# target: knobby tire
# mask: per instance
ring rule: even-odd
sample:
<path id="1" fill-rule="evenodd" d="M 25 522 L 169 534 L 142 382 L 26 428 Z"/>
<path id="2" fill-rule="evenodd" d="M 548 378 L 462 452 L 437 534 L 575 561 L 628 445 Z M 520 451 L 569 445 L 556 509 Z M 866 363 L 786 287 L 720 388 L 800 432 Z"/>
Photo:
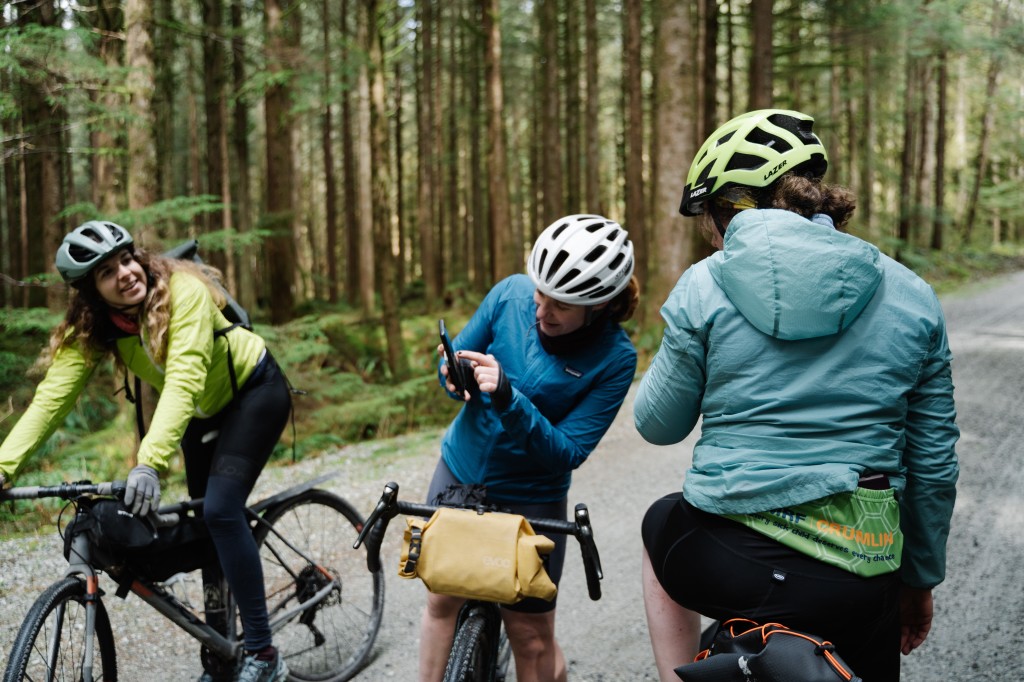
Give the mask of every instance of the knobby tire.
<path id="1" fill-rule="evenodd" d="M 383 572 L 367 572 L 365 552 L 352 551 L 351 546 L 363 524 L 363 518 L 341 497 L 324 490 L 311 489 L 268 509 L 264 518 L 283 538 L 309 556 L 338 581 L 339 585 L 319 605 L 291 619 L 273 633 L 274 642 L 290 669 L 290 680 L 301 682 L 343 682 L 350 679 L 366 665 L 381 624 L 384 599 Z M 255 530 L 259 547 L 269 615 L 273 623 L 276 614 L 305 601 L 305 596 L 327 583 L 319 568 L 311 566 L 276 536 L 263 522 Z"/>
<path id="2" fill-rule="evenodd" d="M 496 651 L 500 628 L 500 617 L 496 620 L 488 617 L 484 609 L 477 608 L 470 611 L 459 625 L 455 634 L 444 677 L 444 682 L 491 682 L 495 679 Z"/>
<path id="3" fill-rule="evenodd" d="M 56 682 L 78 682 L 83 679 L 84 632 L 86 619 L 85 605 L 86 587 L 81 577 L 71 576 L 49 586 L 36 600 L 24 620 L 11 650 L 3 680 L 7 682 L 21 682 L 25 680 L 46 680 L 48 648 L 51 635 L 59 628 L 58 647 L 52 679 Z M 117 676 L 115 644 L 108 615 L 102 602 L 98 600 L 94 635 L 93 680 L 107 682 L 116 682 Z"/>

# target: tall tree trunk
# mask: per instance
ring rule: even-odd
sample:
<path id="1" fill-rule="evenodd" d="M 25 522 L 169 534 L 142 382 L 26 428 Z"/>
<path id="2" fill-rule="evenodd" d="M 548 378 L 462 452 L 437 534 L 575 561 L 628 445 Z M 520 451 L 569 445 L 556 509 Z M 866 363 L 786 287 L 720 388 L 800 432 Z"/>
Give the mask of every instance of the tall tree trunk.
<path id="1" fill-rule="evenodd" d="M 173 170 L 175 151 L 174 141 L 176 104 L 175 93 L 179 83 L 174 71 L 175 61 L 166 57 L 155 62 L 155 89 L 153 103 L 155 125 L 154 129 L 155 163 L 157 195 L 159 199 L 168 199 L 175 195 Z M 154 49 L 156 55 L 172 55 L 177 53 L 177 31 L 171 28 L 176 20 L 174 13 L 174 0 L 156 0 L 155 10 Z"/>
<path id="2" fill-rule="evenodd" d="M 23 237 L 27 258 L 25 275 L 40 275 L 48 272 L 60 237 L 54 238 L 54 223 L 57 211 L 54 189 L 57 179 L 55 175 L 55 123 L 53 111 L 46 101 L 47 83 L 24 80 L 21 85 L 22 97 L 22 130 L 25 140 L 25 146 L 34 152 L 23 156 L 22 203 L 26 229 Z M 44 0 L 19 9 L 21 23 L 49 27 L 55 26 L 57 18 L 53 0 Z M 37 287 L 27 287 L 28 305 L 39 306 L 54 304 L 56 300 L 48 300 L 48 289 Z"/>
<path id="3" fill-rule="evenodd" d="M 522 244 L 514 244 L 511 235 L 511 221 L 506 152 L 506 133 L 504 125 L 504 94 L 501 70 L 501 32 L 498 0 L 482 0 L 485 53 L 484 57 L 488 124 L 488 139 L 490 143 L 487 153 L 489 192 L 489 219 L 492 271 L 492 280 L 496 282 L 518 271 L 521 265 Z"/>
<path id="4" fill-rule="evenodd" d="M 904 87 L 903 116 L 903 142 L 901 154 L 899 189 L 899 213 L 897 234 L 900 244 L 896 256 L 899 260 L 902 249 L 911 246 L 912 196 L 913 177 L 915 166 L 914 161 L 917 153 L 915 131 L 916 115 L 918 98 L 917 91 L 920 86 L 917 77 L 919 59 L 908 54 Z"/>
<path id="5" fill-rule="evenodd" d="M 237 171 L 234 175 L 236 182 L 234 193 L 237 207 L 236 223 L 241 234 L 245 235 L 252 230 L 252 212 L 249 169 L 250 152 L 248 135 L 249 121 L 248 102 L 243 96 L 245 84 L 245 60 L 246 48 L 243 31 L 242 0 L 232 0 L 231 6 L 232 46 L 232 74 L 233 104 L 232 148 Z M 241 304 L 249 311 L 255 311 L 257 303 L 256 284 L 257 248 L 245 238 L 239 253 L 239 266 L 236 296 Z"/>
<path id="6" fill-rule="evenodd" d="M 360 271 L 357 190 L 358 186 L 356 173 L 357 151 L 354 137 L 353 94 L 357 84 L 352 80 L 351 69 L 344 70 L 345 86 L 342 93 L 341 114 L 342 153 L 344 203 L 344 230 L 346 247 L 345 262 L 346 279 L 345 284 L 346 299 L 351 306 L 357 304 L 360 299 L 359 285 L 362 278 Z M 349 23 L 349 0 L 342 0 L 340 17 L 341 47 L 341 63 L 349 64 L 351 59 Z"/>
<path id="7" fill-rule="evenodd" d="M 862 230 L 872 239 L 877 238 L 873 215 L 873 189 L 875 173 L 875 137 L 874 96 L 873 89 L 870 85 L 874 76 L 875 64 L 873 57 L 874 48 L 866 40 L 862 46 L 863 64 L 863 80 L 866 86 L 862 88 L 861 107 L 861 141 L 859 157 L 860 161 L 860 182 L 861 192 L 859 196 L 859 219 L 862 223 Z"/>
<path id="8" fill-rule="evenodd" d="M 420 263 L 427 300 L 437 300 L 440 295 L 440 276 L 437 268 L 436 225 L 434 210 L 435 201 L 434 164 L 433 95 L 434 85 L 433 0 L 425 0 L 420 3 L 419 76 L 416 101 L 418 145 L 417 192 L 417 222 L 420 245 Z"/>
<path id="9" fill-rule="evenodd" d="M 565 212 L 562 163 L 563 157 L 559 71 L 558 28 L 558 0 L 538 0 L 538 9 L 542 79 L 540 106 L 542 112 L 541 117 L 542 154 L 540 159 L 541 169 L 541 186 L 543 197 L 541 222 L 546 225 L 562 217 Z"/>
<path id="10" fill-rule="evenodd" d="M 751 58 L 750 73 L 749 110 L 771 108 L 773 100 L 773 0 L 751 0 L 751 35 L 753 44 Z"/>
<path id="11" fill-rule="evenodd" d="M 20 281 L 27 274 L 21 270 L 21 257 L 23 246 L 20 215 L 21 203 L 21 189 L 19 181 L 22 155 L 18 146 L 24 143 L 19 140 L 17 117 L 1 117 L 0 122 L 0 172 L 3 176 L 3 214 L 0 222 L 3 226 L 4 237 L 0 249 L 0 271 L 8 276 L 0 278 L 0 305 L 11 307 L 23 304 L 23 291 L 19 291 L 12 286 L 12 281 Z M 16 85 L 7 69 L 0 70 L 0 92 L 15 92 Z M 7 29 L 4 13 L 0 11 L 0 31 Z"/>
<path id="12" fill-rule="evenodd" d="M 719 16 L 718 0 L 703 0 L 704 5 L 703 58 L 702 76 L 703 84 L 703 105 L 701 116 L 700 139 L 705 139 L 711 135 L 718 125 L 717 106 L 717 95 L 719 88 L 717 75 L 718 61 L 717 57 Z"/>
<path id="13" fill-rule="evenodd" d="M 566 173 L 566 212 L 575 214 L 581 212 L 580 167 L 581 98 L 580 87 L 580 72 L 579 9 L 576 2 L 568 2 L 564 4 L 565 12 L 565 39 L 564 50 L 566 103 L 565 109 Z"/>
<path id="14" fill-rule="evenodd" d="M 322 46 L 323 98 L 321 118 L 325 204 L 326 259 L 328 299 L 331 303 L 337 303 L 339 299 L 339 288 L 337 262 L 338 255 L 337 250 L 337 193 L 334 164 L 333 146 L 332 81 L 330 29 L 330 2 L 323 0 L 321 7 L 322 13 Z"/>
<path id="15" fill-rule="evenodd" d="M 948 74 L 947 53 L 945 49 L 938 54 L 938 79 L 936 84 L 937 120 L 935 138 L 935 153 L 934 216 L 930 247 L 936 251 L 941 251 L 943 247 L 943 240 L 946 221 L 945 204 L 945 175 L 948 102 Z"/>
<path id="16" fill-rule="evenodd" d="M 447 100 L 445 129 L 445 166 L 446 178 L 444 184 L 445 219 L 444 224 L 447 236 L 447 258 L 442 263 L 442 283 L 450 283 L 457 277 L 461 278 L 466 272 L 466 264 L 465 241 L 462 237 L 462 225 L 459 219 L 459 185 L 458 104 L 458 72 L 457 31 L 460 23 L 458 15 L 459 3 L 452 2 L 448 4 L 451 15 L 448 22 L 449 31 Z"/>
<path id="17" fill-rule="evenodd" d="M 208 193 L 223 201 L 224 188 L 223 179 L 225 175 L 227 160 L 223 154 L 227 144 L 222 145 L 226 131 L 224 98 L 226 78 L 224 50 L 222 46 L 223 34 L 223 0 L 199 0 L 203 30 L 202 44 L 203 56 L 203 82 L 205 129 L 206 171 L 206 185 Z M 230 210 L 218 210 L 207 213 L 205 219 L 206 231 L 211 232 L 224 229 L 224 214 L 230 215 Z M 212 264 L 224 271 L 227 264 L 227 253 L 210 253 Z"/>
<path id="18" fill-rule="evenodd" d="M 584 12 L 586 101 L 585 106 L 585 123 L 584 127 L 585 141 L 584 168 L 585 183 L 584 200 L 585 211 L 605 215 L 605 210 L 601 192 L 601 160 L 599 114 L 600 106 L 600 93 L 598 73 L 599 59 L 599 47 L 596 0 L 585 0 Z"/>
<path id="19" fill-rule="evenodd" d="M 393 70 L 393 85 L 390 89 L 394 114 L 395 160 L 395 180 L 397 237 L 398 249 L 396 264 L 396 277 L 400 297 L 407 284 L 406 269 L 410 236 L 407 231 L 408 225 L 405 208 L 405 170 L 404 161 L 405 151 L 403 131 L 406 124 L 404 114 L 403 66 L 401 60 L 395 58 Z M 393 8 L 395 25 L 403 25 L 406 20 L 406 9 L 396 3 Z M 396 44 L 400 39 L 396 35 Z"/>
<path id="20" fill-rule="evenodd" d="M 379 28 L 380 18 L 376 0 L 363 0 L 360 4 L 365 16 L 361 17 L 367 28 L 363 45 L 368 55 L 371 79 L 370 86 L 372 105 L 372 147 L 374 172 L 373 177 L 373 208 L 374 240 L 377 264 L 380 270 L 380 286 L 383 327 L 386 339 L 388 364 L 393 378 L 399 382 L 408 375 L 408 362 L 401 330 L 398 294 L 399 290 L 392 247 L 391 220 L 393 213 L 391 202 L 391 163 L 389 155 L 387 107 L 384 83 L 386 71 Z"/>
<path id="21" fill-rule="evenodd" d="M 489 255 L 490 241 L 488 237 L 490 221 L 484 214 L 490 210 L 488 198 L 484 190 L 485 175 L 482 145 L 483 128 L 490 123 L 483 120 L 485 114 L 481 66 L 487 59 L 487 37 L 488 29 L 486 25 L 487 3 L 482 0 L 469 0 L 473 15 L 473 24 L 483 26 L 482 32 L 471 32 L 472 58 L 468 60 L 470 108 L 471 112 L 469 136 L 470 142 L 470 170 L 469 185 L 472 222 L 472 232 L 469 239 L 472 270 L 472 286 L 475 291 L 485 292 L 492 278 Z"/>
<path id="22" fill-rule="evenodd" d="M 266 241 L 264 250 L 267 266 L 271 323 L 281 325 L 294 317 L 295 299 L 294 295 L 296 254 L 295 249 L 296 236 L 294 227 L 295 213 L 294 195 L 293 118 L 291 112 L 292 90 L 289 79 L 281 76 L 291 70 L 294 52 L 300 47 L 300 11 L 287 0 L 265 0 L 266 53 L 267 67 L 273 80 L 265 94 L 266 154 L 267 158 L 266 179 L 267 214 L 265 222 L 273 234 Z"/>
<path id="23" fill-rule="evenodd" d="M 995 101 L 996 90 L 1003 63 L 1002 54 L 994 53 L 991 58 L 987 72 L 985 97 L 982 105 L 984 111 L 981 130 L 978 134 L 977 150 L 973 163 L 973 180 L 967 202 L 967 208 L 963 230 L 963 242 L 970 244 L 977 214 L 982 178 L 986 171 L 988 165 L 990 134 L 994 124 L 995 114 Z M 993 0 L 993 35 L 999 35 L 1005 27 L 1010 5 L 1001 8 L 1000 0 Z"/>
<path id="24" fill-rule="evenodd" d="M 359 301 L 364 317 L 370 317 L 375 310 L 376 269 L 374 259 L 374 247 L 373 182 L 374 175 L 372 149 L 371 97 L 368 55 L 365 51 L 371 35 L 376 29 L 366 24 L 374 15 L 368 14 L 364 4 L 366 0 L 359 0 L 357 16 L 357 42 L 365 57 L 358 68 L 357 85 L 356 127 L 358 176 L 357 195 L 358 213 L 359 249 L 357 256 L 360 263 Z"/>
<path id="25" fill-rule="evenodd" d="M 152 104 L 155 88 L 154 78 L 152 33 L 153 23 L 153 11 L 152 0 L 125 0 L 126 48 L 125 58 L 128 69 L 126 88 L 130 98 L 131 119 L 128 124 L 128 206 L 132 211 L 147 207 L 153 203 L 157 195 L 155 164 L 154 119 Z M 135 227 L 136 237 L 143 243 L 153 243 L 155 235 L 152 226 Z"/>
<path id="26" fill-rule="evenodd" d="M 121 128 L 111 114 L 123 106 L 122 96 L 115 85 L 108 82 L 94 94 L 94 98 L 101 111 L 108 112 L 108 116 L 101 117 L 92 127 L 90 133 L 90 145 L 94 151 L 91 160 L 91 200 L 101 215 L 110 215 L 118 211 L 118 199 L 122 196 L 117 187 L 121 180 L 118 161 L 120 144 L 117 133 Z M 113 73 L 122 64 L 123 42 L 115 37 L 124 31 L 124 15 L 119 4 L 108 0 L 99 0 L 88 15 L 98 36 L 96 43 L 97 56 Z"/>
<path id="27" fill-rule="evenodd" d="M 654 259 L 648 246 L 644 191 L 645 186 L 643 152 L 644 134 L 641 49 L 642 0 L 626 0 L 623 11 L 624 31 L 623 83 L 624 91 L 624 158 L 625 224 L 635 248 L 636 275 L 645 288 L 648 281 L 648 261 Z"/>
<path id="28" fill-rule="evenodd" d="M 654 49 L 655 71 L 654 123 L 659 154 L 653 171 L 654 211 L 652 218 L 652 248 L 657 257 L 649 259 L 649 274 L 645 297 L 648 320 L 656 320 L 659 307 L 680 275 L 692 260 L 688 241 L 679 237 L 681 219 L 678 212 L 682 185 L 695 151 L 695 103 L 685 95 L 696 88 L 696 75 L 689 67 L 690 55 L 693 49 L 689 11 L 687 5 L 673 0 L 655 0 L 657 33 Z"/>

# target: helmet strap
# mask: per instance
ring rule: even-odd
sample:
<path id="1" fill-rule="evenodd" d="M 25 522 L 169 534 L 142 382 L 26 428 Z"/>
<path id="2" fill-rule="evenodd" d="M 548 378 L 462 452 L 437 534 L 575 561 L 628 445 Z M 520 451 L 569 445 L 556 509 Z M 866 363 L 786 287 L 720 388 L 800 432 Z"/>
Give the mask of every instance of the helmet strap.
<path id="1" fill-rule="evenodd" d="M 713 202 L 708 202 L 708 207 L 707 209 L 718 231 L 724 240 L 724 238 L 726 233 L 727 225 L 723 225 L 721 217 L 715 207 Z"/>

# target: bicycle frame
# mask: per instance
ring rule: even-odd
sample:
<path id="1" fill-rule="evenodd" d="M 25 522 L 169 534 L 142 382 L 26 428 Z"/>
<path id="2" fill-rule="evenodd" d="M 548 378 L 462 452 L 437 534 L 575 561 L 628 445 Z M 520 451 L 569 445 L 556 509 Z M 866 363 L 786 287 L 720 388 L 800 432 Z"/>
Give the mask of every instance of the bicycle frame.
<path id="1" fill-rule="evenodd" d="M 130 591 L 169 621 L 206 647 L 215 655 L 229 661 L 239 658 L 243 648 L 234 618 L 227 619 L 227 633 L 222 633 L 205 622 L 161 584 L 143 577 L 119 578 L 111 575 L 118 585 L 117 596 L 123 597 Z M 317 606 L 335 590 L 339 582 L 304 552 L 264 520 L 263 515 L 334 476 L 327 474 L 279 493 L 246 508 L 253 525 L 265 524 L 269 532 L 289 550 L 319 570 L 328 580 L 314 593 L 272 616 L 269 623 L 272 632 L 277 632 L 297 615 Z M 96 555 L 88 537 L 83 532 L 72 536 L 64 578 L 81 575 L 85 584 L 85 632 L 81 666 L 83 682 L 92 682 L 95 661 L 94 638 L 98 606 L 103 595 L 94 563 L 101 560 Z M 47 487 L 25 487 L 0 491 L 0 499 L 33 499 L 52 497 L 73 500 L 84 495 L 115 496 L 123 490 L 123 482 L 92 484 L 87 482 Z M 180 515 L 202 506 L 202 499 L 196 499 L 161 508 L 159 515 L 162 524 L 176 523 Z M 58 626 L 47 643 L 46 663 L 49 675 L 55 667 L 60 650 L 60 630 Z M 228 591 L 227 612 L 234 612 L 231 595 Z M 64 614 L 62 608 L 56 615 L 59 622 L 63 622 Z M 75 515 L 84 513 L 80 506 Z"/>

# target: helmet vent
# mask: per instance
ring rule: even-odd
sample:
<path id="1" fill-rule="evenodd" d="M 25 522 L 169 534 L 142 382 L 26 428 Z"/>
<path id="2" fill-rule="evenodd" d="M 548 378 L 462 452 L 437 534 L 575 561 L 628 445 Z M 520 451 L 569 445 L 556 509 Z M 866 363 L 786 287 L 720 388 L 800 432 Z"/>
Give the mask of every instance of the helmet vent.
<path id="1" fill-rule="evenodd" d="M 597 291 L 591 293 L 588 297 L 595 299 L 599 299 L 607 296 L 611 294 L 615 291 L 614 287 L 606 286 Z"/>
<path id="2" fill-rule="evenodd" d="M 87 248 L 76 245 L 69 245 L 68 252 L 72 259 L 80 263 L 84 263 L 88 262 L 94 258 L 95 254 Z"/>
<path id="3" fill-rule="evenodd" d="M 617 270 L 620 264 L 621 264 L 625 257 L 624 253 L 619 253 L 611 262 L 608 267 L 611 270 Z"/>
<path id="4" fill-rule="evenodd" d="M 556 288 L 560 288 L 580 275 L 580 270 L 574 268 L 570 270 L 567 274 L 558 281 L 555 286 Z"/>
<path id="5" fill-rule="evenodd" d="M 567 290 L 566 293 L 571 294 L 575 294 L 600 284 L 600 279 L 596 277 L 592 277 L 584 282 L 573 287 Z"/>
<path id="6" fill-rule="evenodd" d="M 766 159 L 758 156 L 738 152 L 731 156 L 727 165 L 726 170 L 755 170 L 761 167 L 767 163 Z"/>
<path id="7" fill-rule="evenodd" d="M 550 276 L 556 273 L 569 256 L 569 253 L 563 249 L 558 254 L 553 261 L 548 271 L 550 274 L 546 279 L 550 282 Z M 578 274 L 578 271 L 572 271 L 577 274 Z M 555 286 L 561 286 L 561 282 L 560 284 Z M 571 275 L 575 277 L 575 274 Z M 563 277 L 563 283 L 565 280 Z"/>
<path id="8" fill-rule="evenodd" d="M 779 153 L 783 153 L 791 150 L 793 146 L 784 140 L 766 131 L 759 128 L 753 128 L 747 136 L 746 140 L 752 143 L 767 146 Z"/>
<path id="9" fill-rule="evenodd" d="M 558 238 L 558 237 L 568 226 L 568 222 L 562 224 L 553 232 L 552 237 L 553 240 Z"/>
<path id="10" fill-rule="evenodd" d="M 544 272 L 544 264 L 546 260 L 548 253 L 548 249 L 542 249 L 539 254 L 539 258 L 537 268 L 539 272 Z"/>
<path id="11" fill-rule="evenodd" d="M 601 255 L 607 251 L 607 247 L 603 245 L 599 245 L 593 249 L 585 256 L 585 260 L 592 263 L 596 261 Z"/>

